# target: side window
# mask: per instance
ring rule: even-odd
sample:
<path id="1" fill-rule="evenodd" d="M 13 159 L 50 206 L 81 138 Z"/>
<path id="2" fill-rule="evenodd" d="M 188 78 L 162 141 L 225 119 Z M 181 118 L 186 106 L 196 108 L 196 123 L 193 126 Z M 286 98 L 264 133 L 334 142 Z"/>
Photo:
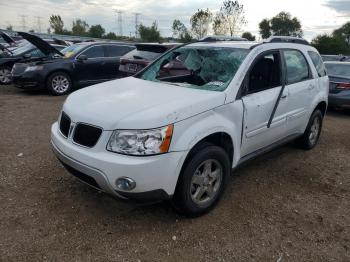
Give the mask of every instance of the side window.
<path id="1" fill-rule="evenodd" d="M 117 57 L 122 56 L 132 50 L 131 49 L 129 46 L 125 46 L 109 45 L 111 46 L 106 46 L 107 53 L 107 57 Z"/>
<path id="2" fill-rule="evenodd" d="M 321 77 L 325 76 L 326 74 L 326 72 L 324 64 L 322 59 L 320 55 L 317 53 L 313 51 L 308 51 L 308 53 L 318 73 L 318 76 Z"/>
<path id="3" fill-rule="evenodd" d="M 258 58 L 251 69 L 249 75 L 248 93 L 250 94 L 266 90 L 272 88 L 276 87 L 281 86 L 281 69 L 280 56 L 279 51 L 274 51 L 265 54 Z"/>
<path id="4" fill-rule="evenodd" d="M 104 57 L 104 51 L 103 46 L 94 46 L 89 48 L 81 54 L 85 55 L 88 58 L 97 58 Z"/>
<path id="5" fill-rule="evenodd" d="M 291 84 L 303 81 L 309 79 L 309 69 L 308 64 L 304 56 L 300 51 L 294 50 L 287 50 L 283 51 L 285 62 L 286 60 L 286 76 L 287 84 Z"/>
<path id="6" fill-rule="evenodd" d="M 35 49 L 33 50 L 29 53 L 31 56 L 32 57 L 41 57 L 45 55 L 38 49 Z"/>

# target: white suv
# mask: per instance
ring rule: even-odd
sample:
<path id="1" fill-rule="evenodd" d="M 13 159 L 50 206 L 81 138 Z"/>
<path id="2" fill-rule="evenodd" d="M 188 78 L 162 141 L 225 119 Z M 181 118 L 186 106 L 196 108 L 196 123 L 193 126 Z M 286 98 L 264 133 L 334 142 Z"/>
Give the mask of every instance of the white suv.
<path id="1" fill-rule="evenodd" d="M 319 139 L 324 115 L 327 107 L 328 81 L 322 60 L 316 50 L 301 39 L 274 37 L 263 43 L 241 42 L 198 42 L 176 48 L 168 52 L 135 76 L 103 83 L 77 91 L 69 96 L 65 102 L 58 121 L 52 125 L 51 134 L 52 147 L 58 158 L 70 172 L 84 182 L 100 190 L 122 198 L 147 200 L 172 199 L 176 209 L 186 214 L 198 215 L 207 211 L 217 203 L 225 188 L 232 169 L 243 162 L 286 142 L 296 139 L 304 149 L 312 149 Z"/>

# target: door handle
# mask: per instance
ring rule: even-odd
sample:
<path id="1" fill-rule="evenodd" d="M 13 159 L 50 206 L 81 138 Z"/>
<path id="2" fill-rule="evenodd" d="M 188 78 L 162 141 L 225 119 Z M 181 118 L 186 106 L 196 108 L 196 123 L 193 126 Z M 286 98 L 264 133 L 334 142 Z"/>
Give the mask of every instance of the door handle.
<path id="1" fill-rule="evenodd" d="M 286 99 L 287 98 L 287 94 L 283 94 L 281 97 L 281 99 Z"/>

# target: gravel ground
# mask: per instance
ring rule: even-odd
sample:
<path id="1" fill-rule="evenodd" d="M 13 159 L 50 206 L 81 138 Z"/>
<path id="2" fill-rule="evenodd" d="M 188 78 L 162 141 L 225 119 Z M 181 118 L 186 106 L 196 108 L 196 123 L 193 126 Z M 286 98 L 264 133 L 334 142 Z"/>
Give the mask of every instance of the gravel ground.
<path id="1" fill-rule="evenodd" d="M 45 92 L 27 93 L 9 86 L 0 86 L 0 261 L 192 261 L 350 261 L 350 112 L 328 112 L 319 145 L 313 151 L 303 151 L 290 144 L 256 159 L 236 170 L 223 198 L 217 207 L 210 213 L 195 220 L 178 216 L 167 203 L 139 205 L 115 199 L 88 187 L 68 174 L 54 157 L 49 144 L 50 125 L 57 119 L 59 110 L 65 98 L 48 96 Z"/>

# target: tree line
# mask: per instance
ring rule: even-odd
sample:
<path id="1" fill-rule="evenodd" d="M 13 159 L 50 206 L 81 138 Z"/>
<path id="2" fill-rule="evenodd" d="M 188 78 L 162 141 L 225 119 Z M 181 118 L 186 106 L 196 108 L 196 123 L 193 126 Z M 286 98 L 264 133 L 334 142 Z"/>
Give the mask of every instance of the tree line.
<path id="1" fill-rule="evenodd" d="M 245 32 L 241 33 L 243 28 L 247 22 L 245 14 L 244 6 L 237 1 L 228 0 L 224 0 L 218 12 L 214 14 L 208 9 L 198 9 L 190 18 L 188 29 L 180 19 L 174 19 L 171 27 L 172 31 L 172 39 L 185 43 L 191 42 L 202 38 L 212 33 L 215 35 L 228 35 L 230 36 L 239 35 L 251 41 L 255 41 L 257 37 L 250 32 Z M 124 36 L 119 36 L 112 32 L 108 32 L 99 24 L 90 26 L 87 22 L 81 19 L 73 20 L 72 27 L 70 31 L 65 28 L 62 18 L 58 15 L 52 15 L 49 20 L 50 24 L 50 29 L 56 34 L 86 36 L 96 38 L 103 38 L 115 40 L 134 40 L 136 39 Z M 290 13 L 283 11 L 273 17 L 263 19 L 259 24 L 259 33 L 261 38 L 265 39 L 273 35 L 286 36 L 303 37 L 303 32 L 301 22 L 297 17 L 293 17 Z M 323 54 L 350 54 L 350 21 L 330 34 L 319 35 L 310 42 L 314 46 Z M 156 21 L 154 21 L 150 27 L 143 24 L 138 25 L 139 40 L 147 42 L 160 42 L 166 40 L 162 37 Z"/>

